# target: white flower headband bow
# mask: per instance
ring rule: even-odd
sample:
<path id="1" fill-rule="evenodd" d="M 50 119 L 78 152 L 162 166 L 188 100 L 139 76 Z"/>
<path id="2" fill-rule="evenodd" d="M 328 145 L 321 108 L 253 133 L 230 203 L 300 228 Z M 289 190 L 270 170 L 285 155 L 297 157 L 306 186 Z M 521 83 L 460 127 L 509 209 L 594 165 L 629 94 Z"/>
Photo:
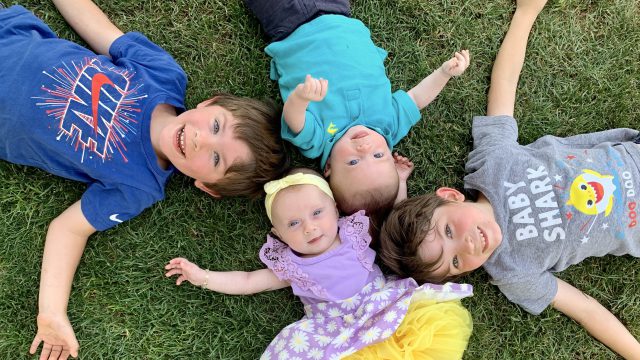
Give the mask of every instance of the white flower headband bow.
<path id="1" fill-rule="evenodd" d="M 283 178 L 269 182 L 264 185 L 264 189 L 266 193 L 265 202 L 265 208 L 269 219 L 272 223 L 272 204 L 275 197 L 278 192 L 290 186 L 307 184 L 316 186 L 322 191 L 334 200 L 332 192 L 328 183 L 322 178 L 316 175 L 303 173 L 294 173 L 296 174 L 289 175 Z"/>

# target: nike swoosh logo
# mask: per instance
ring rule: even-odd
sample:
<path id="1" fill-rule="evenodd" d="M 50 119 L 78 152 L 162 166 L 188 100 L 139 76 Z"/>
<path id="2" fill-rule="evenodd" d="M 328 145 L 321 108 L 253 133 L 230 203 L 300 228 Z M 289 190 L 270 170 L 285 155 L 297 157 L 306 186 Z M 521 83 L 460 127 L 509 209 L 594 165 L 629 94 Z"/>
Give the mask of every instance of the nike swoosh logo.
<path id="1" fill-rule="evenodd" d="M 92 78 L 91 87 L 91 100 L 93 120 L 93 125 L 96 135 L 98 131 L 98 107 L 99 103 L 100 91 L 101 87 L 106 84 L 115 87 L 114 83 L 103 73 L 98 73 Z"/>
<path id="2" fill-rule="evenodd" d="M 112 214 L 109 218 L 110 220 L 115 222 L 122 223 L 123 221 L 117 218 L 120 215 L 118 214 Z"/>

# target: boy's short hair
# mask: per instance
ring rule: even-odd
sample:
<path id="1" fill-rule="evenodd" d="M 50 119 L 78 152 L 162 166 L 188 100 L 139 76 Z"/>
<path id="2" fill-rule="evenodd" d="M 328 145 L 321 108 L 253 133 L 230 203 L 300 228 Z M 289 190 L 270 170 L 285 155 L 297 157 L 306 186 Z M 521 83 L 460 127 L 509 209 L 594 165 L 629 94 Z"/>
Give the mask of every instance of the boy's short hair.
<path id="1" fill-rule="evenodd" d="M 433 229 L 432 218 L 436 209 L 451 202 L 431 193 L 406 199 L 396 205 L 392 210 L 382 226 L 380 237 L 380 258 L 389 269 L 401 277 L 411 277 L 420 284 L 427 282 L 434 283 L 442 283 L 453 279 L 449 277 L 435 276 L 432 272 L 441 264 L 441 254 L 433 262 L 426 262 L 421 259 L 419 251 L 421 243 L 429 232 Z"/>
<path id="2" fill-rule="evenodd" d="M 239 97 L 227 94 L 217 94 L 207 106 L 218 105 L 231 112 L 237 122 L 233 128 L 234 136 L 245 143 L 249 148 L 253 156 L 252 161 L 240 163 L 233 163 L 227 170 L 223 178 L 214 183 L 203 183 L 207 188 L 222 196 L 247 196 L 255 199 L 263 194 L 263 186 L 266 182 L 281 177 L 289 168 L 289 158 L 284 148 L 284 143 L 280 135 L 280 111 L 272 101 L 265 102 L 245 97 Z"/>

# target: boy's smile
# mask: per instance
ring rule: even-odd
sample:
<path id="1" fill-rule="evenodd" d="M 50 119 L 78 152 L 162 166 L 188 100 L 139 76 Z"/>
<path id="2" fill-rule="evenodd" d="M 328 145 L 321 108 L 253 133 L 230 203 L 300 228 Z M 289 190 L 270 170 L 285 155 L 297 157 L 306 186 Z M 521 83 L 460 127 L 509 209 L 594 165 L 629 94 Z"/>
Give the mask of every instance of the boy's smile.
<path id="1" fill-rule="evenodd" d="M 219 106 L 205 106 L 201 104 L 197 108 L 184 112 L 164 126 L 158 139 L 158 145 L 153 147 L 159 150 L 159 157 L 163 158 L 169 162 L 185 175 L 205 183 L 214 183 L 223 177 L 230 166 L 234 163 L 240 161 L 246 161 L 252 158 L 248 145 L 236 138 L 234 134 L 234 127 L 237 121 L 230 112 Z"/>
<path id="2" fill-rule="evenodd" d="M 436 193 L 440 196 L 453 201 L 435 210 L 431 221 L 432 229 L 428 232 L 420 246 L 419 254 L 424 262 L 433 262 L 439 260 L 440 264 L 434 272 L 436 275 L 444 277 L 453 276 L 472 271 L 483 265 L 502 242 L 502 232 L 495 220 L 492 209 L 486 198 L 481 198 L 477 203 L 465 202 L 461 193 L 449 188 L 442 188 Z"/>

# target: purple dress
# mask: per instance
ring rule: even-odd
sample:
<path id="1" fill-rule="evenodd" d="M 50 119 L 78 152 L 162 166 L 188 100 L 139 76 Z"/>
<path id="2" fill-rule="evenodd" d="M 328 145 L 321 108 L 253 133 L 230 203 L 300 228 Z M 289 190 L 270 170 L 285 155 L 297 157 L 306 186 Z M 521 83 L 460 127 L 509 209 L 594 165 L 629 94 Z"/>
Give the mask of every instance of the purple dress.
<path id="1" fill-rule="evenodd" d="M 368 247 L 372 237 L 368 234 L 369 220 L 361 211 L 350 216 L 342 218 L 338 221 L 341 245 L 315 257 L 302 258 L 293 253 L 287 245 L 269 236 L 260 251 L 260 259 L 282 280 L 289 281 L 295 295 L 299 296 L 304 305 L 305 315 L 302 319 L 284 328 L 269 345 L 260 359 L 339 359 L 369 345 L 382 341 L 391 336 L 402 322 L 411 302 L 417 299 L 427 299 L 441 301 L 457 300 L 472 295 L 471 285 L 447 283 L 443 285 L 425 284 L 419 287 L 412 278 L 399 280 L 386 278 L 374 261 L 376 253 Z"/>

